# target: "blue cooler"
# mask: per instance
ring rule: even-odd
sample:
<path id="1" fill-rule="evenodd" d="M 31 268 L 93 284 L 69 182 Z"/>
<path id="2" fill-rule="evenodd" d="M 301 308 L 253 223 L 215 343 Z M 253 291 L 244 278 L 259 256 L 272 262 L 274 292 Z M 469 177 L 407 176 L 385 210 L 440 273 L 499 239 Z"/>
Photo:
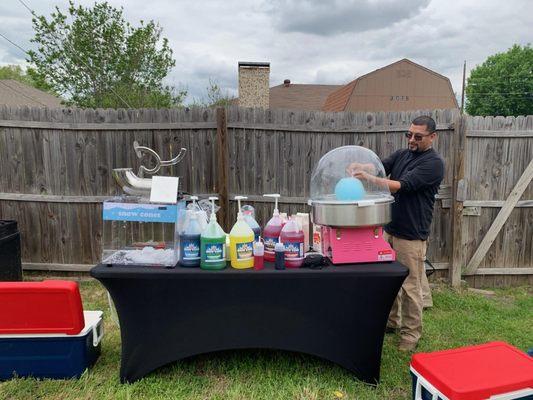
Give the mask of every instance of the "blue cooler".
<path id="1" fill-rule="evenodd" d="M 10 334 L 0 335 L 0 381 L 18 377 L 52 378 L 54 379 L 79 378 L 86 369 L 95 363 L 101 353 L 101 340 L 103 336 L 103 330 L 102 311 L 84 311 L 85 327 L 78 335 L 56 334 Z"/>

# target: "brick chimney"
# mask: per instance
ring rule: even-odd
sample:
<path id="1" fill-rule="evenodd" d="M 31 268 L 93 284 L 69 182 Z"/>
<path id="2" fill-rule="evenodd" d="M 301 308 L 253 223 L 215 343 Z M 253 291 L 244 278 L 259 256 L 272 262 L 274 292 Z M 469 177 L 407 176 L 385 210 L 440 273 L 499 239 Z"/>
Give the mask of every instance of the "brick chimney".
<path id="1" fill-rule="evenodd" d="M 239 106 L 244 107 L 256 107 L 269 108 L 269 85 L 270 63 L 264 62 L 238 62 L 239 94 Z"/>

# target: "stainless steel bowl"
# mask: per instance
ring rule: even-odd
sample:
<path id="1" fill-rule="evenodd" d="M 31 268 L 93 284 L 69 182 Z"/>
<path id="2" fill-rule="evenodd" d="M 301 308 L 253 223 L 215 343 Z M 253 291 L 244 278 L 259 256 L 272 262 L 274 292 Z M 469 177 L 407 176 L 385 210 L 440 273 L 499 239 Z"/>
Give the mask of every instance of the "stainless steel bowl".
<path id="1" fill-rule="evenodd" d="M 357 227 L 380 226 L 385 225 L 391 221 L 391 206 L 394 201 L 393 197 L 389 195 L 382 195 L 380 196 L 367 196 L 364 200 L 349 202 L 339 201 L 331 199 L 317 200 L 310 200 L 308 204 L 312 206 L 312 220 L 314 224 L 336 227 Z"/>

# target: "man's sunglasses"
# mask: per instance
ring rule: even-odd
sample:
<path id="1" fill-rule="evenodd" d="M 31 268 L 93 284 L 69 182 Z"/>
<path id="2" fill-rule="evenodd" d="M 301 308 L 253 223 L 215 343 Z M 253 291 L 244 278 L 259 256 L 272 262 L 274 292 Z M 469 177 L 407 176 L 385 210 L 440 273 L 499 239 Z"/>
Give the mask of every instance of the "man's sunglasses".
<path id="1" fill-rule="evenodd" d="M 414 134 L 414 137 L 415 141 L 421 141 L 424 137 L 429 136 L 434 133 L 431 133 L 423 135 L 419 134 Z M 407 139 L 411 139 L 413 137 L 413 133 L 409 132 L 407 132 L 406 131 L 405 136 Z"/>

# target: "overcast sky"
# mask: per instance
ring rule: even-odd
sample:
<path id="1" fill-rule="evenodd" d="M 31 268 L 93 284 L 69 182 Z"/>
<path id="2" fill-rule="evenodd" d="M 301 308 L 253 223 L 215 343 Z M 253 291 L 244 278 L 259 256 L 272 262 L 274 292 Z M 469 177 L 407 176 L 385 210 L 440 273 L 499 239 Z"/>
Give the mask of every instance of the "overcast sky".
<path id="1" fill-rule="evenodd" d="M 165 0 L 110 0 L 111 5 L 124 7 L 125 17 L 134 25 L 141 19 L 158 21 L 174 52 L 176 65 L 168 78 L 168 83 L 187 88 L 189 92 L 188 102 L 204 95 L 210 79 L 215 79 L 229 94 L 237 94 L 237 61 L 268 61 L 271 65 L 271 87 L 280 84 L 286 77 L 294 83 L 325 84 L 344 84 L 359 76 L 403 58 L 408 58 L 450 78 L 455 91 L 460 93 L 463 60 L 467 60 L 467 69 L 472 68 L 493 53 L 504 51 L 515 43 L 523 45 L 533 42 L 533 0 L 467 0 L 463 1 L 441 0 L 307 0 L 284 1 L 280 0 L 258 1 L 232 0 L 177 1 Z M 0 32 L 27 50 L 32 36 L 31 16 L 18 0 L 0 0 Z M 24 54 L 0 37 L 0 64 L 24 64 Z M 68 2 L 61 0 L 23 0 L 38 13 L 48 15 L 56 5 L 65 10 Z M 82 4 L 90 5 L 95 2 L 83 0 Z"/>

